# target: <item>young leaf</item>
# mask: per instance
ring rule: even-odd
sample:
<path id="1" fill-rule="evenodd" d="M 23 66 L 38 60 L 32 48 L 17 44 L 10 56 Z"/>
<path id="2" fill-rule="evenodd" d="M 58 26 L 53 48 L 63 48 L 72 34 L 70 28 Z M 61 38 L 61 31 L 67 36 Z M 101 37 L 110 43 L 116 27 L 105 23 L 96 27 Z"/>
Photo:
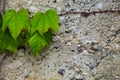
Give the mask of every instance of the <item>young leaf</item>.
<path id="1" fill-rule="evenodd" d="M 42 35 L 46 32 L 47 32 L 50 27 L 46 18 L 46 15 L 45 14 L 41 12 L 37 12 L 33 18 L 32 23 L 31 31 L 32 35 L 35 31 L 40 31 L 38 32 Z"/>
<path id="2" fill-rule="evenodd" d="M 49 30 L 45 33 L 44 34 L 45 38 L 48 45 L 49 45 L 52 39 L 52 34 L 51 30 Z"/>
<path id="3" fill-rule="evenodd" d="M 9 10 L 8 10 L 4 16 L 3 21 L 2 31 L 5 32 L 6 28 L 7 28 L 9 23 L 16 12 L 14 12 L 16 11 L 11 9 Z"/>
<path id="4" fill-rule="evenodd" d="M 47 44 L 45 37 L 40 35 L 37 31 L 30 39 L 28 42 L 29 42 L 31 48 L 34 55 L 37 56 L 38 54 Z"/>
<path id="5" fill-rule="evenodd" d="M 56 32 L 58 32 L 58 16 L 57 11 L 53 9 L 49 9 L 46 13 L 47 18 L 46 18 L 48 21 L 48 25 L 49 23 L 50 28 Z"/>
<path id="6" fill-rule="evenodd" d="M 10 10 L 6 12 L 8 13 L 6 13 L 4 18 L 3 21 L 2 31 L 4 32 L 6 29 L 8 27 L 13 38 L 16 40 L 18 36 L 24 28 L 27 29 L 28 32 L 30 32 L 30 25 L 29 20 L 29 16 L 26 10 L 24 9 L 22 9 L 17 12 L 14 10 Z"/>
<path id="7" fill-rule="evenodd" d="M 12 37 L 7 30 L 4 34 L 1 30 L 0 32 L 0 51 L 4 51 L 6 49 L 11 51 L 12 52 L 16 53 L 17 51 L 17 47 L 18 47 L 17 43 Z"/>
<path id="8" fill-rule="evenodd" d="M 24 9 L 22 9 L 18 11 L 18 15 L 20 16 L 20 20 L 22 20 L 22 24 L 24 24 L 24 28 L 30 33 L 30 23 L 28 11 Z"/>
<path id="9" fill-rule="evenodd" d="M 36 31 L 37 31 L 42 35 L 48 31 L 50 29 L 54 30 L 54 31 L 58 32 L 58 16 L 56 11 L 52 9 L 48 10 L 45 14 L 41 12 L 37 12 L 33 18 L 32 21 L 31 34 L 32 34 Z"/>
<path id="10" fill-rule="evenodd" d="M 16 41 L 17 46 L 19 47 L 23 47 L 27 41 L 25 40 L 22 34 L 22 32 L 18 37 Z"/>
<path id="11" fill-rule="evenodd" d="M 0 52 L 4 51 L 7 46 L 6 42 L 5 44 L 4 42 L 6 41 L 4 37 L 5 37 L 3 33 L 2 32 L 1 30 L 0 33 Z"/>

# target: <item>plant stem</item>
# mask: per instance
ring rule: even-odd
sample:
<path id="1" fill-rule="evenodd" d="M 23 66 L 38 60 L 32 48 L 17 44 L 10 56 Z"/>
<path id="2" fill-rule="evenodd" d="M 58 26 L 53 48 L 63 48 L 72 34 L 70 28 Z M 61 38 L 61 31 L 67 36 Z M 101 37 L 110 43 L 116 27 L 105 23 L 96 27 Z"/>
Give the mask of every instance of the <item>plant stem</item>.
<path id="1" fill-rule="evenodd" d="M 104 11 L 100 10 L 99 11 L 95 11 L 87 12 L 67 12 L 60 14 L 57 15 L 62 16 L 75 14 L 81 14 L 81 16 L 86 17 L 87 17 L 92 14 L 94 15 L 98 13 L 120 13 L 120 10 L 102 10 Z"/>
<path id="2" fill-rule="evenodd" d="M 3 18 L 4 14 L 4 9 L 5 5 L 3 4 L 5 4 L 5 0 L 0 0 L 0 12 Z"/>
<path id="3" fill-rule="evenodd" d="M 4 15 L 4 8 L 5 0 L 0 0 L 0 13 L 3 18 Z M 2 53 L 1 55 L 0 53 L 0 64 L 2 62 L 6 55 L 6 53 Z"/>

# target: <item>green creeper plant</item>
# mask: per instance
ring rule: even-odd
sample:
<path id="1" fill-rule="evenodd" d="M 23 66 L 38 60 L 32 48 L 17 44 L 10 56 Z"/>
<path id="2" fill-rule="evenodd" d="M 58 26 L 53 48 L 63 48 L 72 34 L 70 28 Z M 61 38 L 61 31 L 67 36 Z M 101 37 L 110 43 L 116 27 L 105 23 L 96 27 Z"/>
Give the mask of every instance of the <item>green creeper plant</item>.
<path id="1" fill-rule="evenodd" d="M 3 22 L 2 31 L 4 32 L 7 28 L 8 27 L 11 34 L 14 39 L 16 40 L 18 36 L 21 32 L 24 28 L 25 29 L 29 32 L 30 32 L 30 26 L 29 19 L 29 15 L 27 11 L 28 10 L 22 9 L 17 12 L 16 11 L 11 9 L 12 10 L 7 11 L 7 12 L 4 17 Z"/>
<path id="2" fill-rule="evenodd" d="M 51 29 L 57 32 L 58 32 L 58 19 L 57 12 L 54 10 L 51 9 L 49 10 L 45 13 L 39 12 L 37 12 L 33 18 L 32 22 L 31 33 L 32 34 L 37 31 L 42 35 L 46 32 L 49 30 L 47 29 Z"/>
<path id="3" fill-rule="evenodd" d="M 36 13 L 35 14 L 31 20 L 28 13 L 29 12 L 25 9 L 21 9 L 18 11 L 16 11 L 12 9 L 11 9 L 7 11 L 4 16 L 3 21 L 1 17 L 0 19 L 0 23 L 2 27 L 0 30 L 0 52 L 2 52 L 6 50 L 8 50 L 14 53 L 17 53 L 17 49 L 24 46 L 24 48 L 27 43 L 29 45 L 31 49 L 33 54 L 36 56 L 38 55 L 41 50 L 42 52 L 42 50 L 44 47 L 49 45 L 52 39 L 52 31 L 58 32 L 58 16 L 57 11 L 53 9 L 49 9 L 49 10 L 45 12 L 47 13 L 40 12 L 40 11 Z"/>

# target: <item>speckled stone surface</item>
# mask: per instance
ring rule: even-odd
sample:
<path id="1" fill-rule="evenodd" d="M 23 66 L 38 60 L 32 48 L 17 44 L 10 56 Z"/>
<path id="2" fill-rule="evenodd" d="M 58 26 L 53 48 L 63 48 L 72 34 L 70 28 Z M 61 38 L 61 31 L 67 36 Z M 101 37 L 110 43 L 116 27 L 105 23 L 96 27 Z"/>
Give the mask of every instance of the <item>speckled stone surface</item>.
<path id="1" fill-rule="evenodd" d="M 120 29 L 120 14 L 118 13 L 103 13 L 101 14 L 91 15 L 87 17 L 87 18 L 80 15 L 81 14 L 72 15 L 60 16 L 59 19 L 60 26 L 59 29 L 59 33 L 55 34 L 54 34 L 52 43 L 42 52 L 41 52 L 39 56 L 35 58 L 28 49 L 24 52 L 23 48 L 19 50 L 17 55 L 7 55 L 1 64 L 0 69 L 0 80 L 120 80 L 120 35 L 118 30 Z M 120 1 L 118 0 L 6 0 L 6 10 L 7 10 L 11 8 L 18 10 L 22 7 L 28 9 L 32 16 L 35 12 L 39 11 L 43 11 L 43 12 L 50 8 L 55 8 L 58 12 L 58 14 L 63 13 L 69 11 L 95 11 L 99 9 L 104 10 L 114 9 L 115 10 L 119 9 L 120 11 Z"/>

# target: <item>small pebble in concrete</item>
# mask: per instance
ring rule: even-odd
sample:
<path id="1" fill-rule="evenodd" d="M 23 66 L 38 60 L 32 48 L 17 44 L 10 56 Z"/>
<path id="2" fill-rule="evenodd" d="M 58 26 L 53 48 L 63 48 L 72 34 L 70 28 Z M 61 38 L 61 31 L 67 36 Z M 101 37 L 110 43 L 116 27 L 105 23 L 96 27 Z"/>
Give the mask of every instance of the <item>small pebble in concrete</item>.
<path id="1" fill-rule="evenodd" d="M 78 75 L 75 76 L 76 80 L 83 80 L 82 76 L 78 74 Z"/>
<path id="2" fill-rule="evenodd" d="M 64 76 L 65 70 L 66 69 L 59 69 L 58 72 L 58 74 L 62 75 L 63 76 Z"/>
<path id="3" fill-rule="evenodd" d="M 78 47 L 76 46 L 72 46 L 71 49 L 72 53 L 73 52 L 77 51 Z"/>
<path id="4" fill-rule="evenodd" d="M 90 69 L 94 69 L 97 65 L 97 63 L 93 62 L 95 63 L 91 63 L 88 65 Z"/>

